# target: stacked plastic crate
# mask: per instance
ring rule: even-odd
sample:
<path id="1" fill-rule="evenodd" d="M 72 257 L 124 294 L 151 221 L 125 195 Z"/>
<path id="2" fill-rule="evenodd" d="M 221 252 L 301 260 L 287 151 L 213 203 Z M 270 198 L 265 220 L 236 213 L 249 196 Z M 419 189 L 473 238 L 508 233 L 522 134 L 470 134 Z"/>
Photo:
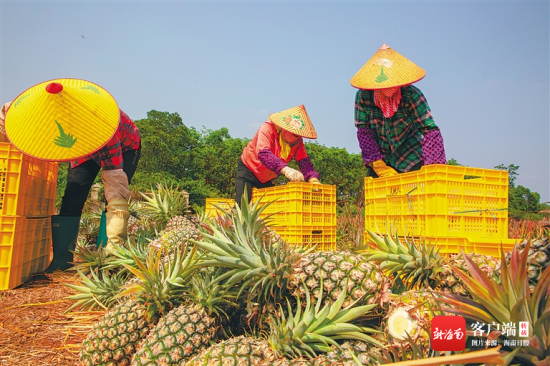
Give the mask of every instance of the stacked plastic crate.
<path id="1" fill-rule="evenodd" d="M 9 143 L 0 143 L 0 290 L 11 289 L 25 282 L 33 274 L 43 270 L 49 265 L 51 248 L 51 215 L 54 215 L 58 164 L 53 162 L 48 162 L 36 159 L 23 154 Z"/>
<path id="2" fill-rule="evenodd" d="M 291 182 L 285 185 L 261 189 L 253 189 L 253 201 L 259 200 L 263 203 L 270 203 L 263 212 L 262 216 L 265 217 L 269 215 L 272 222 L 271 228 L 276 232 L 289 244 L 307 247 L 315 246 L 315 250 L 322 251 L 336 250 L 336 186 L 306 183 Z"/>
<path id="3" fill-rule="evenodd" d="M 235 202 L 233 199 L 221 198 L 206 198 L 205 211 L 205 215 L 209 218 L 215 217 L 231 210 L 234 206 Z"/>
<path id="4" fill-rule="evenodd" d="M 365 178 L 365 225 L 368 229 L 385 234 L 393 227 L 398 231 L 399 235 L 407 235 L 426 239 L 428 243 L 434 244 L 441 248 L 441 253 L 459 253 L 459 247 L 468 252 L 499 256 L 500 246 L 507 250 L 512 248 L 516 240 L 508 238 L 508 171 L 445 165 L 429 165 L 423 167 L 418 171 L 405 173 L 385 178 Z M 369 235 L 365 232 L 365 240 L 370 239 Z"/>

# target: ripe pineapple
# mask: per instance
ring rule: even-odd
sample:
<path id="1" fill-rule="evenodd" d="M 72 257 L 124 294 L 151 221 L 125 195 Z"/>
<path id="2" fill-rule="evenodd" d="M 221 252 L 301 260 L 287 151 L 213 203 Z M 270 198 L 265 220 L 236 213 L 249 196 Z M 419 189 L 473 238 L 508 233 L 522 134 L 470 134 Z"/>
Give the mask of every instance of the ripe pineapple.
<path id="1" fill-rule="evenodd" d="M 132 356 L 137 349 L 139 343 L 162 314 L 166 314 L 170 309 L 183 301 L 182 296 L 183 289 L 198 266 L 195 256 L 196 248 L 185 247 L 176 252 L 173 260 L 167 266 L 163 265 L 160 259 L 160 253 L 151 252 L 145 264 L 134 255 L 135 266 L 124 264 L 127 270 L 133 273 L 140 280 L 125 286 L 125 290 L 119 294 L 119 297 L 134 296 L 125 303 L 114 307 L 100 322 L 96 323 L 84 341 L 80 354 L 80 358 L 85 365 L 100 365 L 114 362 L 118 365 L 129 365 Z"/>
<path id="2" fill-rule="evenodd" d="M 127 302 L 116 306 L 107 313 L 99 322 L 94 325 L 92 330 L 83 342 L 80 354 L 80 360 L 84 366 L 103 365 L 109 364 L 120 365 L 130 365 L 130 357 L 135 351 L 139 343 L 145 336 L 149 330 L 150 324 L 150 320 L 147 316 L 148 311 L 146 306 L 135 300 L 128 300 Z"/>
<path id="3" fill-rule="evenodd" d="M 288 302 L 288 316 L 275 317 L 271 319 L 271 329 L 267 339 L 240 336 L 236 338 L 231 338 L 207 349 L 188 361 L 184 366 L 209 365 L 257 365 L 261 364 L 266 366 L 275 365 L 283 357 L 294 358 L 298 357 L 314 359 L 320 354 L 333 351 L 330 345 L 337 346 L 336 339 L 351 340 L 360 340 L 382 346 L 379 342 L 366 334 L 375 330 L 353 324 L 356 319 L 370 312 L 376 305 L 366 305 L 343 309 L 341 308 L 346 296 L 345 290 L 340 294 L 336 302 L 321 307 L 322 301 L 321 295 L 316 304 L 312 304 L 313 298 L 306 289 L 306 304 L 303 310 L 298 296 L 297 305 L 294 311 Z"/>
<path id="4" fill-rule="evenodd" d="M 235 288 L 224 288 L 213 281 L 221 276 L 221 269 L 206 268 L 196 271 L 192 279 L 192 287 L 185 296 L 189 300 L 172 310 L 158 322 L 156 326 L 152 329 L 143 343 L 132 359 L 132 366 L 167 364 L 177 364 L 194 355 L 208 346 L 215 339 L 217 329 L 220 325 L 220 316 L 225 314 L 225 310 L 221 308 L 226 305 L 232 306 L 237 294 Z"/>
<path id="5" fill-rule="evenodd" d="M 213 223 L 203 233 L 203 241 L 193 241 L 206 252 L 206 264 L 228 268 L 227 278 L 235 284 L 242 280 L 244 289 L 251 289 L 248 293 L 255 301 L 262 302 L 279 301 L 289 293 L 294 295 L 304 293 L 304 285 L 314 294 L 320 293 L 322 279 L 327 299 L 335 300 L 344 289 L 348 296 L 346 304 L 360 299 L 364 303 L 370 304 L 382 302 L 389 284 L 387 278 L 382 274 L 378 266 L 368 262 L 362 256 L 335 252 L 321 252 L 309 253 L 290 247 L 283 242 L 274 242 L 266 232 L 267 221 L 259 217 L 266 205 L 259 206 L 258 202 L 249 204 L 244 197 L 241 206 L 235 205 L 235 209 L 228 216 L 232 224 L 222 227 Z"/>

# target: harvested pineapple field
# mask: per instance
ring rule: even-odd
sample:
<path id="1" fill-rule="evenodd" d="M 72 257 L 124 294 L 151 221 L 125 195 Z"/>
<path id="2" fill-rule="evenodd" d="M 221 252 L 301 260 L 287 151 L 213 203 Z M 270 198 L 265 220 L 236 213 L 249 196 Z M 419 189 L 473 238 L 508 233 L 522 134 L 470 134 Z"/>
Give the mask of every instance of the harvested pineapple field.
<path id="1" fill-rule="evenodd" d="M 82 341 L 91 328 L 92 323 L 102 315 L 102 311 L 77 312 L 65 313 L 70 304 L 64 297 L 75 292 L 62 284 L 76 282 L 75 272 L 58 272 L 53 274 L 37 276 L 31 281 L 15 289 L 6 291 L 0 292 L 0 365 L 78 365 L 78 352 Z"/>

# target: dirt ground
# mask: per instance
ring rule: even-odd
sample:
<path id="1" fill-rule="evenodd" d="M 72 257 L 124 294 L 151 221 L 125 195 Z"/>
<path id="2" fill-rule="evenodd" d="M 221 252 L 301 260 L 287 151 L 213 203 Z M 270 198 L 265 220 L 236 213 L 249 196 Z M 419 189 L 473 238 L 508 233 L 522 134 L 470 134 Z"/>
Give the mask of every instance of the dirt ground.
<path id="1" fill-rule="evenodd" d="M 50 275 L 42 275 L 36 276 L 30 281 L 14 289 L 0 292 L 0 365 L 13 366 L 26 365 L 38 366 L 47 365 L 79 365 L 79 354 L 80 346 L 95 321 L 105 313 L 102 312 L 85 312 L 77 311 L 65 313 L 73 302 L 65 298 L 75 292 L 63 283 L 77 283 L 77 276 L 72 271 L 64 272 L 58 271 Z"/>

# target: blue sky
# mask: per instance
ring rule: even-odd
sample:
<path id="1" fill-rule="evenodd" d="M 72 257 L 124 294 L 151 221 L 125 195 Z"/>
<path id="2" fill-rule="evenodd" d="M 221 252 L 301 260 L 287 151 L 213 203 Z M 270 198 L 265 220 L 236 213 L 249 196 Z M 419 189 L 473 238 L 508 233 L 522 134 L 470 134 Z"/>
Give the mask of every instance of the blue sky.
<path id="1" fill-rule="evenodd" d="M 541 202 L 550 201 L 550 128 L 549 59 L 550 9 L 547 1 L 488 2 L 438 1 L 273 2 L 95 1 L 1 1 L 1 59 L 0 102 L 6 103 L 31 86 L 50 79 L 68 77 L 90 80 L 106 88 L 117 100 L 120 107 L 134 119 L 142 119 L 151 109 L 179 113 L 186 125 L 211 129 L 227 127 L 233 137 L 251 137 L 271 113 L 304 104 L 319 135 L 318 142 L 327 146 L 342 147 L 353 153 L 359 152 L 353 118 L 355 90 L 348 81 L 384 42 L 427 71 L 426 77 L 416 84 L 426 95 L 435 120 L 443 134 L 447 156 L 471 167 L 491 168 L 500 164 L 520 166 L 516 183 L 541 194 Z"/>

